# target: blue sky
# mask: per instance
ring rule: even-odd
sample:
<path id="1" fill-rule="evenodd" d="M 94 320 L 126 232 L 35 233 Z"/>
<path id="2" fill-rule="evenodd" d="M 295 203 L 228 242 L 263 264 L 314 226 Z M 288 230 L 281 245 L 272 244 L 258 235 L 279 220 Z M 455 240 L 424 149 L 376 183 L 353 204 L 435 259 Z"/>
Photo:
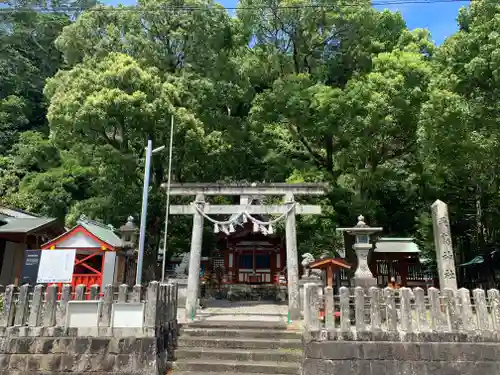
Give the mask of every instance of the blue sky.
<path id="1" fill-rule="evenodd" d="M 387 8 L 393 11 L 400 11 L 405 19 L 410 29 L 419 28 L 425 28 L 429 29 L 435 42 L 440 45 L 447 37 L 452 35 L 457 29 L 456 19 L 459 9 L 463 6 L 468 5 L 468 1 L 463 0 L 436 2 L 436 0 L 429 0 L 435 2 L 429 4 L 421 3 L 392 5 L 378 8 Z M 136 0 L 104 0 L 104 3 L 111 5 L 121 4 L 126 5 L 130 5 L 135 4 Z M 236 6 L 238 0 L 218 0 L 224 7 L 232 8 Z"/>

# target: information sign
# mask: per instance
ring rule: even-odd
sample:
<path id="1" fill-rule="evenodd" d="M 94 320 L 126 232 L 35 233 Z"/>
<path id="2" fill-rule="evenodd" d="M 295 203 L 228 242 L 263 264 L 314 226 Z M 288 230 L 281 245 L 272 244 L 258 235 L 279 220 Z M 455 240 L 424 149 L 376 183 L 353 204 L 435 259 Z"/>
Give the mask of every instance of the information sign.
<path id="1" fill-rule="evenodd" d="M 76 254 L 76 249 L 66 249 L 64 250 L 42 250 L 38 272 L 37 283 L 71 283 L 73 275 L 74 265 Z"/>

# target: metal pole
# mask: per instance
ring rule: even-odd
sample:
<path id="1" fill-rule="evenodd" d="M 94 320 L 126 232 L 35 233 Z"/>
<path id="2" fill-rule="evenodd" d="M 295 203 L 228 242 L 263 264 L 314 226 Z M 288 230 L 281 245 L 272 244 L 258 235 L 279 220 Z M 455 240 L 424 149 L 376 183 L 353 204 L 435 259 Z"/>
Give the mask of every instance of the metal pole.
<path id="1" fill-rule="evenodd" d="M 174 122 L 174 118 L 172 115 L 171 118 L 170 141 L 169 148 L 169 157 L 168 172 L 168 176 L 166 194 L 166 208 L 165 223 L 163 244 L 163 248 L 162 271 L 162 282 L 166 281 L 165 280 L 165 275 L 166 271 L 165 269 L 166 265 L 167 245 L 168 222 L 170 205 L 170 196 L 171 176 L 172 158 L 173 140 Z"/>
<path id="2" fill-rule="evenodd" d="M 148 195 L 150 175 L 150 168 L 152 152 L 152 141 L 148 140 L 146 151 L 146 155 L 145 170 L 144 179 L 143 194 L 142 207 L 140 227 L 139 246 L 139 250 L 137 264 L 136 280 L 136 284 L 140 285 L 142 281 L 142 273 L 144 253 L 146 224 L 147 213 Z"/>

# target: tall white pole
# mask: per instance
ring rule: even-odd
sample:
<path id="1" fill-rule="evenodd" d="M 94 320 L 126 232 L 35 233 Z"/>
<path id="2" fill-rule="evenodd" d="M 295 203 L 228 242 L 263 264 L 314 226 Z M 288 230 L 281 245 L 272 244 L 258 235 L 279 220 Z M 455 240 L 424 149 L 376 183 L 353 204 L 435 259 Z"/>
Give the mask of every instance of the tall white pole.
<path id="1" fill-rule="evenodd" d="M 167 242 L 168 224 L 170 204 L 170 194 L 171 178 L 172 156 L 173 145 L 174 123 L 174 118 L 172 115 L 171 118 L 170 141 L 169 148 L 169 157 L 168 172 L 168 176 L 166 194 L 166 206 L 165 223 L 163 245 L 162 273 L 162 282 L 165 281 L 167 248 Z"/>
<path id="2" fill-rule="evenodd" d="M 150 168 L 152 152 L 152 141 L 148 140 L 146 151 L 146 157 L 144 179 L 143 194 L 142 207 L 140 227 L 139 246 L 139 250 L 137 263 L 136 280 L 136 284 L 141 284 L 142 280 L 142 274 L 144 254 L 145 240 L 145 236 L 147 213 L 148 196 L 150 175 Z"/>

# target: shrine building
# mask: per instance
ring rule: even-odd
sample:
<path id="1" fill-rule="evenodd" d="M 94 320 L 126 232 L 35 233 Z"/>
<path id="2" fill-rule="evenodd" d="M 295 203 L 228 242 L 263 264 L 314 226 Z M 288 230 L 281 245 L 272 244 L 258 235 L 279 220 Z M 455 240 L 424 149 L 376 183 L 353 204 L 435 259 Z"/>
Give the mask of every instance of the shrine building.
<path id="1" fill-rule="evenodd" d="M 10 207 L 0 206 L 0 285 L 6 285 L 10 284 L 19 285 L 20 283 L 25 249 L 39 249 L 41 244 L 65 232 L 63 224 L 55 218 L 42 217 L 38 215 Z"/>
<path id="2" fill-rule="evenodd" d="M 245 221 L 243 216 L 237 218 L 235 214 L 227 221 L 234 221 L 233 230 L 227 234 L 220 230 L 218 235 L 220 254 L 212 259 L 212 270 L 217 273 L 218 268 L 222 275 L 222 284 L 278 284 L 286 278 L 286 251 L 284 238 L 280 236 L 272 229 L 256 225 L 249 221 Z M 256 219 L 265 222 L 271 218 L 264 215 L 255 215 Z M 258 200 L 254 200 L 249 204 L 263 204 Z"/>
<path id="3" fill-rule="evenodd" d="M 74 227 L 57 237 L 41 245 L 41 250 L 76 250 L 76 254 L 71 285 L 74 289 L 78 285 L 82 284 L 88 287 L 95 285 L 103 286 L 109 284 L 117 284 L 126 283 L 131 285 L 135 284 L 136 264 L 136 253 L 135 248 L 137 229 L 130 216 L 126 224 L 119 228 L 120 236 L 113 227 L 81 216 Z"/>

